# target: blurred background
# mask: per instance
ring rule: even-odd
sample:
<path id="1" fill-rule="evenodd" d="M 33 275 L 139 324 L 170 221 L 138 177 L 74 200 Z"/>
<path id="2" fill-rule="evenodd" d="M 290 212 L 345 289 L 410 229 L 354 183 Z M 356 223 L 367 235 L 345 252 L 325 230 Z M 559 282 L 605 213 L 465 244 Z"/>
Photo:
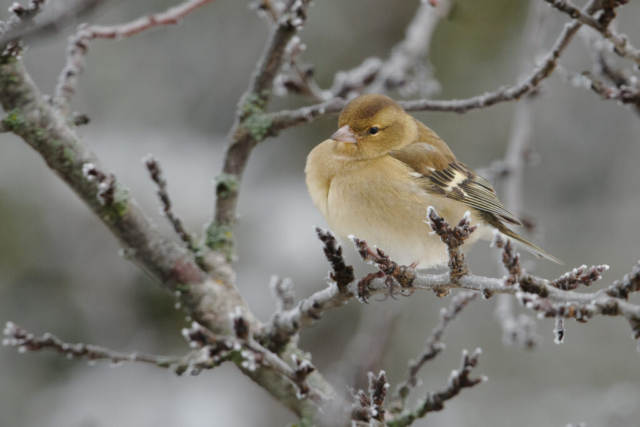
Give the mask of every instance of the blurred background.
<path id="1" fill-rule="evenodd" d="M 122 41 L 95 41 L 90 47 L 73 110 L 88 114 L 92 122 L 79 130 L 90 147 L 128 186 L 158 227 L 172 235 L 159 212 L 154 186 L 140 160 L 151 152 L 161 161 L 176 210 L 190 230 L 201 233 L 212 212 L 213 180 L 220 168 L 226 133 L 267 35 L 265 25 L 247 3 L 218 0 L 186 18 L 180 26 L 148 32 Z M 11 320 L 37 334 L 50 332 L 67 341 L 97 344 L 118 350 L 180 355 L 189 351 L 179 332 L 186 325 L 184 312 L 175 309 L 171 298 L 137 268 L 120 256 L 117 241 L 23 141 L 4 133 L 0 137 L 0 322 Z M 551 319 L 537 321 L 544 340 L 533 350 L 503 347 L 501 329 L 493 315 L 497 299 L 475 301 L 450 328 L 445 339 L 447 349 L 423 370 L 417 396 L 445 384 L 451 370 L 458 367 L 461 349 L 484 349 L 477 372 L 489 376 L 489 382 L 462 394 L 415 426 L 563 426 L 584 421 L 590 426 L 635 426 L 640 415 L 640 358 L 625 319 L 597 317 L 585 325 L 567 321 L 566 343 L 554 345 Z M 538 225 L 532 239 L 572 267 L 607 263 L 612 267 L 594 287 L 599 289 L 627 273 L 640 257 L 638 216 L 640 172 L 640 118 L 635 112 L 551 76 L 534 104 L 533 144 L 539 161 L 525 172 L 523 213 Z M 127 365 L 112 370 L 106 362 L 91 366 L 46 352 L 22 355 L 10 347 L 0 348 L 0 425 L 15 427 L 118 427 L 283 426 L 296 420 L 292 414 L 229 364 L 190 378 L 151 366 Z M 307 196 L 303 172 L 306 154 L 336 130 L 336 117 L 286 131 L 258 146 L 249 164 L 240 199 L 238 286 L 256 315 L 266 322 L 275 308 L 267 284 L 272 273 L 293 279 L 298 298 L 323 288 L 329 267 L 311 226 L 327 226 Z M 529 2 L 456 0 L 452 15 L 436 28 L 430 56 L 445 99 L 470 97 L 516 81 L 521 67 L 522 33 Z M 451 301 L 420 291 L 411 297 L 363 305 L 355 301 L 328 313 L 317 326 L 302 333 L 301 348 L 312 352 L 314 364 L 344 392 L 344 361 L 367 357 L 368 348 L 352 349 L 360 321 L 373 322 L 389 308 L 395 311 L 390 339 L 376 369 L 386 369 L 393 388 L 402 377 L 408 359 L 417 355 L 438 318 L 439 309 Z M 330 86 L 335 71 L 352 68 L 371 55 L 386 58 L 391 47 L 400 40 L 420 1 L 362 1 L 316 0 L 301 38 L 308 47 L 302 58 L 315 64 L 317 79 L 323 87 Z M 504 156 L 515 102 L 465 114 L 415 113 L 448 143 L 461 161 L 477 170 Z M 65 60 L 66 39 L 73 27 L 30 45 L 24 56 L 29 71 L 44 93 L 51 93 Z M 89 18 L 92 23 L 114 24 L 166 9 L 177 2 L 165 0 L 112 1 Z M 468 257 L 474 274 L 501 276 L 488 243 L 479 243 Z M 592 68 L 589 53 L 577 37 L 560 61 L 567 69 L 579 72 Z M 619 30 L 640 44 L 640 5 L 630 4 L 618 20 Z M 549 279 L 559 276 L 566 268 L 526 256 L 528 269 Z M 554 11 L 544 44 L 550 46 L 567 18 Z M 372 271 L 347 243 L 346 253 L 360 274 Z M 304 98 L 275 99 L 272 110 L 305 105 Z"/>

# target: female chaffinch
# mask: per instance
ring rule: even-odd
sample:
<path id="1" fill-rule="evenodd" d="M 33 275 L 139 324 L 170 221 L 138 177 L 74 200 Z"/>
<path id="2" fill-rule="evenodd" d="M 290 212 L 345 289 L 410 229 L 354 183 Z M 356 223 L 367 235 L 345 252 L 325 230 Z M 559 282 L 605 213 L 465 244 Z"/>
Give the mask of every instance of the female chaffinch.
<path id="1" fill-rule="evenodd" d="M 323 216 L 332 230 L 341 239 L 353 235 L 381 248 L 395 261 L 402 265 L 418 265 L 425 268 L 445 265 L 448 259 L 447 248 L 424 222 L 427 209 L 431 206 L 451 224 L 456 224 L 468 210 L 472 225 L 479 225 L 462 247 L 467 250 L 478 239 L 491 240 L 496 231 L 517 241 L 534 254 L 558 263 L 562 262 L 507 228 L 503 223 L 521 226 L 521 222 L 501 204 L 489 182 L 458 160 L 446 144 L 429 128 L 408 114 L 391 99 L 382 95 L 368 94 L 357 97 L 346 106 L 339 117 L 339 129 L 332 137 L 315 147 L 308 156 L 305 170 L 307 187 L 313 203 Z"/>

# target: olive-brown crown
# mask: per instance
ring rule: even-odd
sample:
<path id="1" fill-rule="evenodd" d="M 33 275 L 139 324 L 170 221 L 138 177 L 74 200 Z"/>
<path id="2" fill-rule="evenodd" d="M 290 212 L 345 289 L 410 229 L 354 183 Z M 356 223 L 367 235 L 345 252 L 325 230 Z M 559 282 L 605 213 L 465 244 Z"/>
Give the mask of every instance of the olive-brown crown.
<path id="1" fill-rule="evenodd" d="M 417 135 L 417 130 L 413 118 L 409 115 L 396 103 L 389 97 L 378 94 L 366 94 L 353 99 L 343 110 L 339 118 L 339 127 L 348 126 L 357 139 L 358 157 L 376 157 L 403 146 L 413 141 Z"/>

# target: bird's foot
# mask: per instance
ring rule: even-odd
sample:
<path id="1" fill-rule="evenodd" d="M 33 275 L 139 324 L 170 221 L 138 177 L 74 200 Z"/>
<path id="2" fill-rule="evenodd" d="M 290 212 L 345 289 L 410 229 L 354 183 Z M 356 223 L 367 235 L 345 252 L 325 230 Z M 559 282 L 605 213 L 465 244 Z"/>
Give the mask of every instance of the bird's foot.
<path id="1" fill-rule="evenodd" d="M 383 271 L 379 271 L 374 273 L 369 274 L 363 278 L 358 282 L 358 296 L 363 302 L 367 303 L 367 300 L 369 292 L 369 286 L 375 279 L 385 277 L 385 273 Z"/>

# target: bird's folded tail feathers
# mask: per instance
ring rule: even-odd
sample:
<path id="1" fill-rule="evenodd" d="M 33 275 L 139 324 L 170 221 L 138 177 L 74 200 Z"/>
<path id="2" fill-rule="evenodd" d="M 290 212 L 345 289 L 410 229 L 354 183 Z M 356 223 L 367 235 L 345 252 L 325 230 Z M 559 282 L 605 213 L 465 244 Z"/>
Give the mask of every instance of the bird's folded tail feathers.
<path id="1" fill-rule="evenodd" d="M 565 265 L 565 263 L 559 259 L 548 253 L 539 247 L 526 240 L 520 236 L 516 233 L 509 229 L 503 224 L 498 221 L 495 225 L 500 233 L 504 235 L 508 238 L 515 240 L 523 246 L 530 252 L 539 258 L 544 258 L 554 262 L 560 265 Z"/>

